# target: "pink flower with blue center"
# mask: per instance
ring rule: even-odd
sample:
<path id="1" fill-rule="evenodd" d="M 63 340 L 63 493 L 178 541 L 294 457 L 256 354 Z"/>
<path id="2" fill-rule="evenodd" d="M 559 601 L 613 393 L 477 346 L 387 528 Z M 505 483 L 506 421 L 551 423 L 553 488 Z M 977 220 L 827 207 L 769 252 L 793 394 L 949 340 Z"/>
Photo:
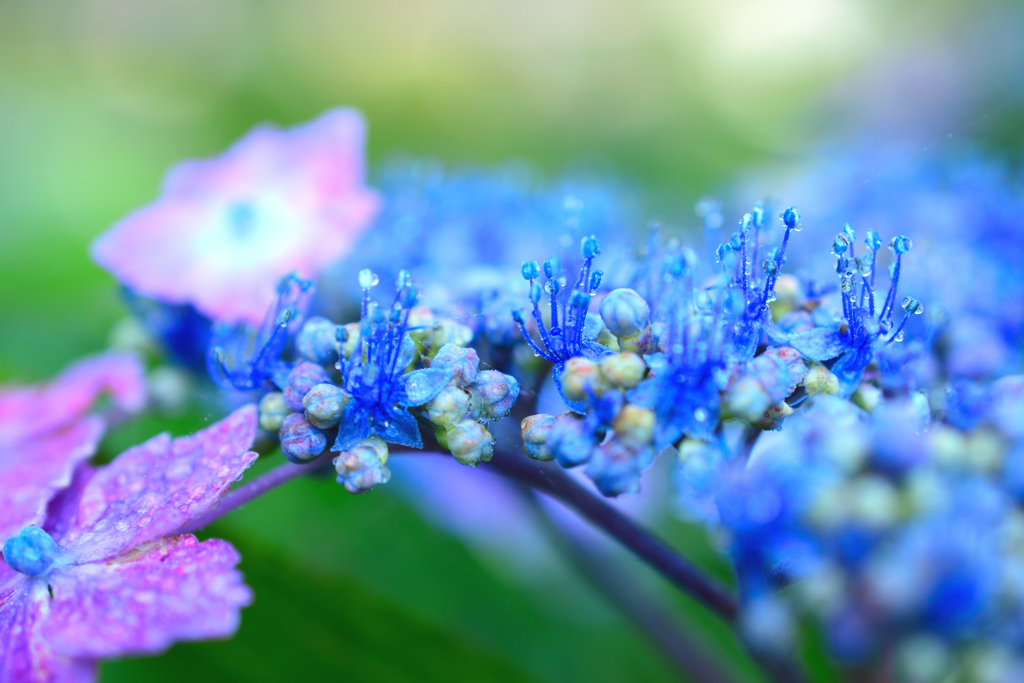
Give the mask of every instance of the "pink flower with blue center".
<path id="1" fill-rule="evenodd" d="M 276 285 L 283 276 L 293 272 L 311 279 L 348 252 L 374 219 L 379 205 L 378 195 L 364 185 L 364 123 L 360 114 L 350 109 L 335 109 L 308 123 L 284 130 L 266 125 L 257 126 L 219 158 L 184 162 L 167 173 L 161 198 L 129 215 L 93 243 L 93 258 L 136 293 L 170 304 L 189 304 L 211 320 L 258 325 L 274 301 Z"/>
<path id="2" fill-rule="evenodd" d="M 240 558 L 230 543 L 217 539 L 200 542 L 190 534 L 174 535 L 187 523 L 210 509 L 258 456 L 249 450 L 256 434 L 256 409 L 250 404 L 196 435 L 172 440 L 166 433 L 132 448 L 103 468 L 79 467 L 73 484 L 51 502 L 45 520 L 5 539 L 0 570 L 0 680 L 43 682 L 94 680 L 98 659 L 160 652 L 176 641 L 228 637 L 237 630 L 240 609 L 250 603 L 252 594 L 235 568 Z"/>
<path id="3" fill-rule="evenodd" d="M 87 414 L 98 397 L 107 393 L 117 409 L 132 413 L 141 408 L 145 400 L 145 385 L 141 367 L 134 357 L 126 354 L 106 354 L 86 359 L 68 368 L 49 383 L 32 386 L 11 386 L 0 388 L 0 541 L 7 539 L 27 525 L 42 523 L 50 500 L 56 493 L 70 484 L 76 467 L 93 455 L 104 430 L 104 422 L 100 417 Z"/>

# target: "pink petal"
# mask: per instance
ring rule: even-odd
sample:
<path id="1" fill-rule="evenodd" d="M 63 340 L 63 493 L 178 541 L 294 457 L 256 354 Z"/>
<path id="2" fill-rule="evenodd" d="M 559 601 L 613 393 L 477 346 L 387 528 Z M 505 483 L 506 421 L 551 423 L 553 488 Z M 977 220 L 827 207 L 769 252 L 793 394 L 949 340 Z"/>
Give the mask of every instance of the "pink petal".
<path id="1" fill-rule="evenodd" d="M 12 445 L 65 425 L 85 415 L 100 395 L 108 394 L 120 409 L 130 412 L 138 411 L 144 404 L 146 395 L 143 371 L 135 356 L 122 353 L 108 353 L 87 358 L 69 367 L 51 381 L 43 385 L 28 387 L 9 387 L 0 389 L 0 448 L 4 444 Z"/>
<path id="2" fill-rule="evenodd" d="M 107 563 L 77 565 L 50 577 L 54 598 L 49 604 L 49 612 L 40 625 L 39 634 L 54 650 L 69 656 L 92 659 L 161 652 L 176 641 L 229 637 L 238 629 L 241 608 L 251 603 L 253 595 L 235 568 L 240 559 L 236 550 L 226 541 L 215 539 L 200 543 L 191 534 L 163 539 L 133 550 L 127 555 Z"/>
<path id="3" fill-rule="evenodd" d="M 136 292 L 170 303 L 189 303 L 213 320 L 258 324 L 273 302 L 277 282 L 292 271 L 309 280 L 342 257 L 369 226 L 379 207 L 379 197 L 363 184 L 365 125 L 355 110 L 341 109 L 328 112 L 310 123 L 285 130 L 265 125 L 255 127 L 219 158 L 185 162 L 168 172 L 161 197 L 154 204 L 132 213 L 93 243 L 93 258 Z M 252 209 L 252 220 L 240 228 L 230 216 L 239 205 Z"/>
<path id="4" fill-rule="evenodd" d="M 39 525 L 43 522 L 50 499 L 61 489 L 69 485 L 76 467 L 85 460 L 92 456 L 103 432 L 103 423 L 98 417 L 88 418 L 61 430 L 0 451 L 0 542 L 18 534 L 22 528 L 31 524 Z"/>
<path id="5" fill-rule="evenodd" d="M 39 580 L 30 586 L 19 574 L 19 591 L 5 597 L 0 592 L 0 680 L 12 683 L 89 683 L 97 679 L 95 661 L 87 659 L 74 659 L 53 650 L 51 643 L 41 636 L 41 617 L 45 606 L 49 599 L 45 584 Z"/>
<path id="6" fill-rule="evenodd" d="M 80 560 L 93 561 L 111 557 L 127 549 L 173 532 L 190 520 L 211 508 L 258 456 L 249 450 L 256 435 L 256 409 L 253 404 L 239 409 L 225 419 L 194 435 L 172 440 L 166 433 L 122 453 L 109 465 L 98 470 L 84 486 L 78 507 L 66 535 L 54 538 Z"/>

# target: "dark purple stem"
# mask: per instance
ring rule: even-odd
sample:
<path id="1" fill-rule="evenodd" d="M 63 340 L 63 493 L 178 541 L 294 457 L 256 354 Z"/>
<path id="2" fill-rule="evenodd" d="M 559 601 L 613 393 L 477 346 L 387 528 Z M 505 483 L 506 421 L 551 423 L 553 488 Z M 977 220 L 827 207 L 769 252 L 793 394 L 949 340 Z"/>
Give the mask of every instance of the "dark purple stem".
<path id="1" fill-rule="evenodd" d="M 549 495 L 571 508 L 621 543 L 677 587 L 698 600 L 708 608 L 729 622 L 734 622 L 739 608 L 736 601 L 727 590 L 674 552 L 663 541 L 628 518 L 615 508 L 598 497 L 556 465 L 532 461 L 523 456 L 506 451 L 497 450 L 487 466 L 505 476 L 523 483 Z"/>

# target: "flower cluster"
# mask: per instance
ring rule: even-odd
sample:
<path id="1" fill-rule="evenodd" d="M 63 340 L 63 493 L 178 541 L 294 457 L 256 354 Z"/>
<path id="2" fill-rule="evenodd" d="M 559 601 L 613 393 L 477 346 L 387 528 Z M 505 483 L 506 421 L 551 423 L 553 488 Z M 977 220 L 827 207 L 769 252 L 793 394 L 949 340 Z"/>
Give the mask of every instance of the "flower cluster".
<path id="1" fill-rule="evenodd" d="M 390 444 L 408 448 L 423 448 L 423 440 L 417 416 L 431 424 L 438 443 L 463 464 L 474 466 L 491 458 L 493 439 L 485 423 L 508 415 L 520 391 L 516 378 L 494 370 L 480 370 L 476 350 L 463 346 L 473 339 L 470 329 L 436 318 L 430 309 L 417 306 L 419 294 L 407 270 L 399 273 L 394 300 L 385 308 L 372 299 L 370 292 L 380 279 L 368 268 L 358 273 L 363 294 L 360 321 L 339 326 L 320 316 L 308 319 L 296 336 L 295 346 L 302 360 L 273 380 L 279 390 L 266 393 L 260 401 L 260 426 L 279 435 L 283 454 L 295 464 L 313 461 L 325 451 L 331 438 L 338 480 L 349 492 L 358 493 L 388 482 L 391 474 L 386 465 Z M 278 365 L 284 362 L 268 356 L 257 363 Z"/>
<path id="2" fill-rule="evenodd" d="M 710 582 L 694 592 L 724 616 L 735 614 L 746 641 L 768 657 L 791 655 L 801 629 L 819 628 L 829 654 L 858 674 L 877 666 L 886 678 L 933 683 L 955 668 L 967 680 L 1017 680 L 1024 676 L 1024 375 L 998 376 L 1021 358 L 1021 308 L 991 303 L 1024 291 L 1014 249 L 988 244 L 1022 213 L 1019 197 L 979 170 L 950 184 L 949 215 L 978 219 L 983 238 L 959 235 L 940 211 L 927 212 L 933 231 L 886 195 L 847 207 L 858 226 L 872 226 L 860 238 L 848 222 L 832 240 L 831 255 L 793 234 L 806 226 L 794 207 L 776 213 L 757 203 L 726 236 L 721 208 L 709 199 L 699 204 L 709 260 L 655 227 L 636 258 L 629 258 L 621 208 L 605 185 L 544 185 L 516 170 L 448 172 L 431 162 L 405 162 L 385 173 L 381 196 L 363 186 L 361 118 L 341 109 L 292 131 L 257 128 L 220 159 L 186 164 L 171 174 L 161 200 L 122 221 L 94 244 L 94 256 L 120 278 L 134 312 L 176 361 L 194 367 L 200 355 L 224 405 L 254 401 L 192 437 L 158 436 L 99 467 L 89 463 L 109 419 L 145 405 L 143 370 L 132 357 L 108 355 L 76 365 L 47 386 L 0 391 L 0 679 L 21 681 L 89 680 L 99 658 L 160 651 L 179 639 L 230 636 L 251 596 L 236 570 L 239 555 L 223 540 L 198 541 L 188 533 L 221 514 L 214 506 L 255 459 L 252 443 L 278 444 L 286 461 L 263 481 L 236 488 L 224 510 L 305 471 L 331 470 L 348 493 L 363 493 L 392 479 L 387 459 L 406 449 L 447 449 L 459 464 L 488 468 L 557 497 L 598 523 L 615 509 L 599 498 L 634 494 L 658 457 L 674 460 L 675 505 L 682 516 L 706 525 L 732 564 L 740 591 L 735 601 Z M 644 553 L 669 551 L 620 522 L 613 534 L 684 588 L 695 574 Z M 953 261 L 985 273 L 959 293 L 942 279 Z M 899 188 L 930 203 L 943 193 L 912 175 Z M 396 279 L 393 298 L 374 300 L 380 271 Z M 500 422 L 516 409 L 522 447 L 529 461 Z M 885 248 L 879 229 L 906 225 L 917 241 L 898 233 Z M 907 284 L 935 299 L 925 304 L 900 292 Z M 556 468 L 581 468 L 590 482 L 579 483 Z M 95 398 L 109 392 L 114 408 L 93 411 Z M 552 258 L 514 264 L 543 248 Z M 818 216 L 811 231 L 843 223 Z"/>
<path id="3" fill-rule="evenodd" d="M 533 315 L 544 349 L 529 336 L 522 313 L 514 314 L 527 342 L 536 354 L 553 363 L 553 379 L 571 411 L 557 416 L 541 414 L 525 418 L 521 427 L 525 453 L 539 460 L 555 459 L 566 468 L 587 464 L 587 472 L 602 493 L 611 496 L 638 491 L 640 477 L 659 453 L 684 437 L 710 439 L 724 420 L 739 420 L 764 429 L 776 429 L 791 409 L 784 401 L 803 383 L 807 370 L 802 357 L 791 349 L 769 349 L 754 359 L 769 311 L 791 231 L 799 230 L 800 215 L 790 207 L 780 217 L 786 229 L 780 247 L 765 260 L 763 282 L 752 274 L 751 259 L 759 252 L 764 210 L 759 206 L 743 218 L 740 231 L 717 250 L 721 268 L 704 287 L 697 284 L 702 273 L 695 251 L 675 245 L 658 250 L 655 237 L 647 257 L 650 262 L 636 271 L 636 288 L 617 288 L 600 299 L 599 318 L 586 315 L 600 284 L 600 271 L 590 272 L 599 247 L 593 237 L 582 241 L 583 267 L 572 290 L 565 296 L 556 259 L 544 263 L 551 322 L 549 330 L 540 307 L 539 268 L 535 262 L 524 263 L 521 274 L 529 281 Z"/>

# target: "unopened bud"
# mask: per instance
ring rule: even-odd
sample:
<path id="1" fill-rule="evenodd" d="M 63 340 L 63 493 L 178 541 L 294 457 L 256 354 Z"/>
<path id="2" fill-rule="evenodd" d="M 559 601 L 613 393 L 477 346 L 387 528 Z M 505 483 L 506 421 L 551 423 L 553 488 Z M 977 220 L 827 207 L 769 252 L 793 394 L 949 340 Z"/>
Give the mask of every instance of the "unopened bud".
<path id="1" fill-rule="evenodd" d="M 454 379 L 461 384 L 472 384 L 476 379 L 478 371 L 479 357 L 475 349 L 461 346 L 451 343 L 446 343 L 439 349 L 430 362 L 430 368 L 451 368 L 454 372 Z"/>
<path id="2" fill-rule="evenodd" d="M 337 425 L 350 398 L 340 387 L 330 383 L 323 383 L 314 386 L 304 397 L 303 402 L 307 419 L 316 427 L 320 429 L 328 429 Z"/>
<path id="3" fill-rule="evenodd" d="M 490 460 L 493 454 L 493 447 L 494 439 L 486 428 L 474 420 L 467 419 L 461 421 L 448 431 L 446 435 L 447 444 L 452 454 L 459 463 L 473 467 Z"/>
<path id="4" fill-rule="evenodd" d="M 521 423 L 521 436 L 525 453 L 534 460 L 549 461 L 554 459 L 554 454 L 547 446 L 548 438 L 555 423 L 555 417 L 545 414 L 527 416 Z"/>
<path id="5" fill-rule="evenodd" d="M 279 392 L 272 392 L 263 396 L 260 400 L 258 406 L 258 418 L 260 428 L 266 431 L 277 433 L 281 428 L 284 420 L 290 413 L 285 403 L 283 394 Z"/>
<path id="6" fill-rule="evenodd" d="M 312 425 L 302 413 L 292 413 L 284 419 L 280 432 L 281 450 L 285 457 L 293 463 L 303 463 L 310 462 L 323 452 L 327 444 L 327 439 L 323 432 Z"/>
<path id="7" fill-rule="evenodd" d="M 447 430 L 453 427 L 466 416 L 470 406 L 470 397 L 467 392 L 455 385 L 449 385 L 441 390 L 426 406 L 427 416 L 430 421 Z"/>
<path id="8" fill-rule="evenodd" d="M 837 376 L 830 372 L 829 369 L 822 365 L 815 365 L 808 370 L 804 378 L 804 385 L 805 389 L 809 395 L 816 395 L 820 394 L 829 395 L 834 395 L 838 393 L 839 388 L 839 384 Z"/>
<path id="9" fill-rule="evenodd" d="M 615 418 L 612 424 L 616 439 L 629 446 L 637 448 L 647 445 L 652 441 L 655 418 L 654 412 L 632 404 L 626 404 Z"/>
<path id="10" fill-rule="evenodd" d="M 337 326 L 331 321 L 321 317 L 313 317 L 306 321 L 296 338 L 296 348 L 300 355 L 308 360 L 321 365 L 336 362 L 338 353 L 337 340 Z"/>
<path id="11" fill-rule="evenodd" d="M 560 379 L 562 391 L 565 398 L 571 401 L 584 401 L 588 397 L 585 390 L 588 386 L 594 393 L 601 394 L 604 388 L 603 381 L 597 363 L 586 358 L 580 357 L 574 357 L 566 362 Z"/>
<path id="12" fill-rule="evenodd" d="M 631 337 L 648 325 L 650 314 L 650 307 L 646 300 L 631 288 L 621 288 L 612 291 L 603 299 L 599 307 L 601 318 L 611 333 L 617 337 Z"/>
<path id="13" fill-rule="evenodd" d="M 606 381 L 613 387 L 617 389 L 631 389 L 637 386 L 642 380 L 646 371 L 646 364 L 638 354 L 630 352 L 623 352 L 604 358 L 600 363 L 600 371 Z"/>
<path id="14" fill-rule="evenodd" d="M 515 378 L 495 370 L 487 370 L 479 373 L 473 387 L 473 393 L 475 406 L 482 415 L 492 420 L 503 418 L 509 414 L 519 394 L 519 384 Z"/>
<path id="15" fill-rule="evenodd" d="M 388 458 L 387 444 L 380 437 L 372 436 L 359 442 L 349 450 L 341 453 L 333 459 L 338 481 L 349 493 L 358 494 L 368 491 L 378 485 L 386 484 L 390 480 L 391 472 L 385 465 Z"/>
<path id="16" fill-rule="evenodd" d="M 288 376 L 286 385 L 283 392 L 286 405 L 292 412 L 300 412 L 304 411 L 303 400 L 305 396 L 314 385 L 330 382 L 329 377 L 324 369 L 319 365 L 304 360 L 294 367 Z"/>

